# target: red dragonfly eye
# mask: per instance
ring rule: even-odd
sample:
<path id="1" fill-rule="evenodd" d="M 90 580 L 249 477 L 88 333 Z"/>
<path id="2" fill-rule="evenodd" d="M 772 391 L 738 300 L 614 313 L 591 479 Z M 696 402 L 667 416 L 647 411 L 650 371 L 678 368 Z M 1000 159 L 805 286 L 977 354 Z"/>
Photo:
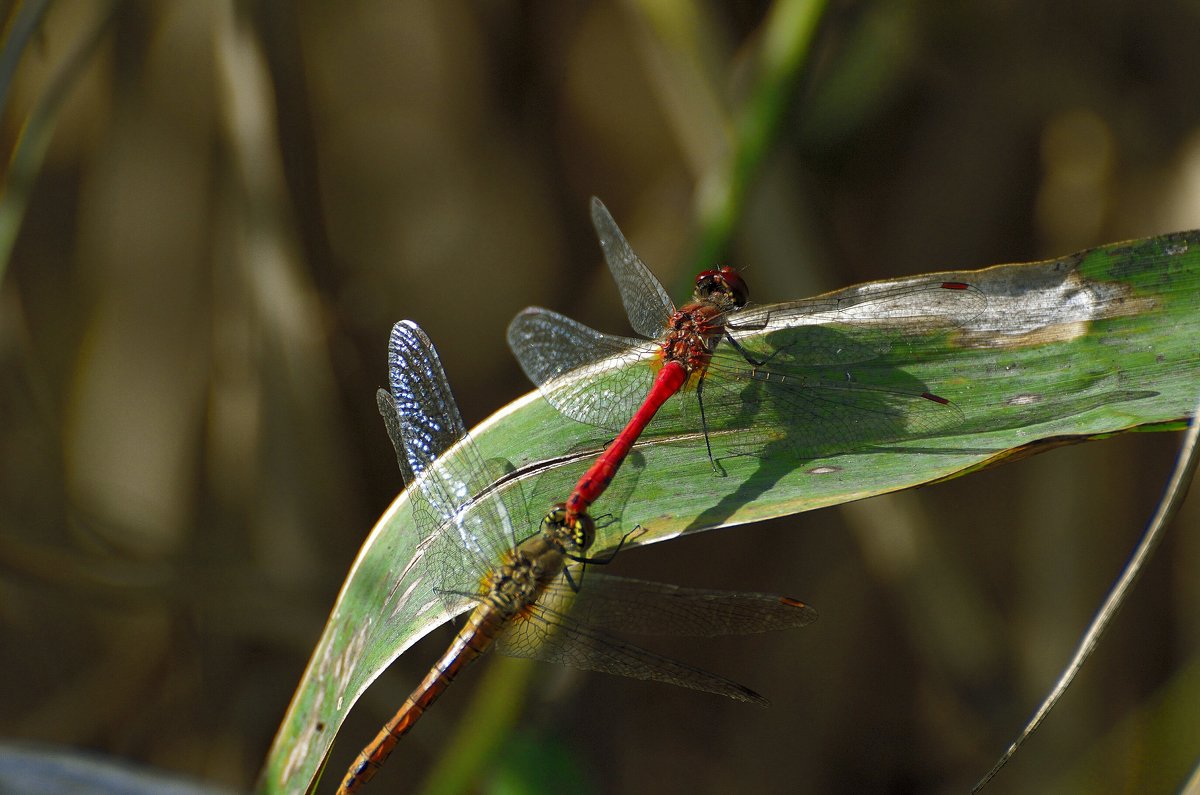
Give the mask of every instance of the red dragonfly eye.
<path id="1" fill-rule="evenodd" d="M 732 267 L 724 266 L 717 269 L 703 271 L 697 276 L 695 290 L 696 296 L 701 299 L 708 299 L 717 293 L 729 296 L 737 308 L 743 307 L 748 301 L 748 288 L 739 274 Z"/>

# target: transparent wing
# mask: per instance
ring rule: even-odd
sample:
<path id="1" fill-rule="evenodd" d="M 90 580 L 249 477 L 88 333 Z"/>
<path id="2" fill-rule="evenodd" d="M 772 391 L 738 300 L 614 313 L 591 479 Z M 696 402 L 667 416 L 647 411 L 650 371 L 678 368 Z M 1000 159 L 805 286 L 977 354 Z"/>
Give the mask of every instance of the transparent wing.
<path id="1" fill-rule="evenodd" d="M 663 407 L 648 428 L 647 435 L 674 435 L 698 431 L 701 426 L 699 404 L 703 400 L 703 425 L 716 455 L 758 453 L 768 445 L 802 458 L 851 452 L 872 445 L 944 434 L 965 422 L 961 409 L 901 371 L 888 368 L 841 370 L 835 367 L 793 366 L 786 355 L 779 355 L 764 367 L 753 367 L 732 350 L 722 350 L 715 354 L 702 383 L 702 393 L 687 390 Z M 871 383 L 860 378 L 879 378 L 884 383 Z"/>
<path id="2" fill-rule="evenodd" d="M 384 421 L 387 432 L 394 448 L 404 484 L 410 484 L 416 479 L 408 462 L 401 430 L 401 422 L 392 396 L 387 390 L 378 389 L 376 395 L 378 409 Z"/>
<path id="3" fill-rule="evenodd" d="M 860 446 L 944 433 L 963 421 L 962 411 L 904 373 L 902 367 L 922 354 L 909 348 L 967 323 L 986 309 L 986 297 L 968 284 L 928 279 L 880 289 L 858 288 L 852 294 L 746 308 L 724 318 L 731 339 L 719 341 L 702 383 L 705 427 L 710 432 L 739 431 L 734 442 L 740 452 L 779 439 L 801 456 L 845 452 Z M 632 416 L 650 389 L 658 359 L 654 344 L 607 336 L 548 310 L 529 309 L 515 319 L 508 338 L 530 377 L 558 410 L 573 419 L 616 430 Z M 646 431 L 650 435 L 693 433 L 702 430 L 696 390 L 692 389 L 664 406 Z"/>
<path id="4" fill-rule="evenodd" d="M 748 634 L 806 626 L 817 619 L 817 610 L 794 599 L 772 594 L 691 588 L 636 579 L 604 575 L 589 569 L 584 572 L 577 593 L 563 578 L 552 584 L 537 601 L 555 614 L 569 615 L 573 620 L 589 626 L 641 635 L 672 635 L 707 637 Z"/>
<path id="5" fill-rule="evenodd" d="M 928 437 L 946 433 L 965 421 L 960 408 L 900 371 L 888 369 L 844 371 L 807 365 L 791 366 L 786 356 L 777 357 L 767 368 L 754 368 L 732 354 L 714 358 L 703 384 L 704 415 L 709 433 L 716 436 L 726 431 L 740 431 L 734 442 L 748 453 L 750 445 L 774 442 L 802 457 L 850 452 L 868 445 Z M 696 392 L 683 395 L 684 410 L 666 413 L 652 428 L 661 433 L 675 432 L 694 425 Z M 886 383 L 870 383 L 862 378 L 878 377 Z"/>
<path id="6" fill-rule="evenodd" d="M 658 338 L 666 331 L 668 322 L 675 311 L 675 306 L 661 284 L 632 249 L 603 203 L 594 196 L 591 201 L 591 217 L 607 262 L 619 290 L 630 323 L 636 332 L 650 339 Z"/>
<path id="7" fill-rule="evenodd" d="M 656 343 L 608 335 L 549 310 L 531 306 L 518 314 L 509 325 L 507 336 L 509 345 L 527 375 L 556 409 L 574 420 L 614 431 L 623 428 L 647 394 L 655 376 L 655 370 L 649 365 L 656 360 Z"/>
<path id="8" fill-rule="evenodd" d="M 987 308 L 987 297 L 977 288 L 969 284 L 936 278 L 914 280 L 901 284 L 863 285 L 842 293 L 769 305 L 749 306 L 731 315 L 728 324 L 736 336 L 739 329 L 746 329 L 748 333 L 761 329 L 778 330 L 801 326 L 826 325 L 852 332 L 884 331 L 889 334 L 910 336 L 966 326 Z"/>
<path id="9" fill-rule="evenodd" d="M 390 386 L 406 460 L 412 473 L 419 476 L 440 456 L 468 434 L 436 350 L 421 328 L 411 321 L 401 321 L 393 327 L 389 340 L 388 358 Z"/>
<path id="10" fill-rule="evenodd" d="M 766 699 L 753 691 L 726 678 L 645 650 L 551 610 L 539 603 L 532 607 L 495 641 L 497 651 L 508 656 L 538 659 L 582 669 L 597 671 L 638 679 L 657 681 L 721 695 L 737 700 L 766 705 Z"/>
<path id="11" fill-rule="evenodd" d="M 468 436 L 437 353 L 424 332 L 413 322 L 403 321 L 394 325 L 389 342 L 389 378 L 406 459 L 417 480 L 410 485 L 415 523 L 432 556 L 431 564 L 439 586 L 448 591 L 475 592 L 480 574 L 499 563 L 502 553 L 514 546 L 518 529 L 529 529 L 519 488 L 490 488 L 504 472 L 501 466 L 488 466 Z"/>
<path id="12" fill-rule="evenodd" d="M 965 421 L 960 409 L 905 372 L 903 366 L 924 357 L 939 355 L 937 339 L 944 339 L 944 333 L 965 325 L 986 309 L 986 296 L 970 285 L 938 279 L 879 289 L 856 290 L 854 294 L 780 304 L 737 313 L 729 323 L 731 329 L 758 329 L 755 334 L 730 331 L 741 350 L 723 340 L 713 356 L 703 383 L 704 415 L 710 431 L 752 429 L 738 444 L 776 440 L 801 457 L 848 451 L 867 445 L 932 436 L 952 430 Z M 694 423 L 695 410 L 690 409 L 673 421 L 668 415 L 654 428 L 662 433 L 683 429 Z M 695 402 L 695 392 L 683 399 Z"/>

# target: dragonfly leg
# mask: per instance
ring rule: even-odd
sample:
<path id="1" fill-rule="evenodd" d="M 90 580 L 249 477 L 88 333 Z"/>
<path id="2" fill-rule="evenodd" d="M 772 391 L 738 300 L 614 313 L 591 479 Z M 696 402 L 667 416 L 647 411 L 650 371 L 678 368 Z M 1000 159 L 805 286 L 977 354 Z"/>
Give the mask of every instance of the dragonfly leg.
<path id="1" fill-rule="evenodd" d="M 761 322 L 736 324 L 732 323 L 726 323 L 724 328 L 740 331 L 759 331 L 764 329 L 770 324 L 770 314 L 768 311 Z"/>
<path id="2" fill-rule="evenodd" d="M 586 564 L 580 572 L 578 581 L 573 577 L 569 566 L 563 568 L 563 575 L 566 580 L 569 587 L 574 593 L 578 593 L 582 584 L 583 577 L 586 570 Z"/>
<path id="3" fill-rule="evenodd" d="M 705 372 L 701 372 L 696 388 L 697 401 L 699 408 L 701 421 L 701 425 L 705 440 L 708 457 L 714 472 L 717 476 L 725 476 L 725 471 L 717 462 L 713 455 L 704 408 L 703 391 Z M 740 346 L 737 350 L 741 351 Z"/>
<path id="4" fill-rule="evenodd" d="M 567 554 L 568 558 L 584 565 L 577 582 L 572 575 L 569 568 L 564 568 L 563 572 L 569 586 L 574 592 L 578 593 L 585 573 L 587 564 L 606 565 L 612 562 L 627 542 L 644 534 L 647 530 L 640 525 L 624 535 L 616 548 L 609 554 L 603 557 L 592 557 L 578 556 Z"/>
<path id="5" fill-rule="evenodd" d="M 595 557 L 577 556 L 569 554 L 566 556 L 572 561 L 585 564 L 606 565 L 612 562 L 627 542 L 631 540 L 639 537 L 648 531 L 640 525 L 639 525 L 624 535 L 616 548 L 610 553 L 602 557 Z"/>
<path id="6" fill-rule="evenodd" d="M 726 338 L 743 359 L 753 367 L 761 367 L 767 364 L 776 356 L 783 351 L 787 350 L 788 346 L 784 346 L 773 352 L 768 356 L 761 359 L 757 359 L 750 354 L 731 334 L 728 328 L 725 332 Z"/>

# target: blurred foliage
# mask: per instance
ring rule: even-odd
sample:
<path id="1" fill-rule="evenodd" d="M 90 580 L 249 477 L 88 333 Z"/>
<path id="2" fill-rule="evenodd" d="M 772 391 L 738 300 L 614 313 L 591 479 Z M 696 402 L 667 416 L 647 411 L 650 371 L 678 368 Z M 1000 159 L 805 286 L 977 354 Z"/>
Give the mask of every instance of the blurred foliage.
<path id="1" fill-rule="evenodd" d="M 621 312 L 587 221 L 587 196 L 601 195 L 652 269 L 682 285 L 694 267 L 706 179 L 728 164 L 726 124 L 753 93 L 768 3 L 683 2 L 693 24 L 681 38 L 665 34 L 649 3 L 212 2 L 117 3 L 53 2 L 22 53 L 2 119 L 6 162 L 83 43 L 112 24 L 62 98 L 0 288 L 0 734 L 90 748 L 242 787 L 250 784 L 358 545 L 400 486 L 394 458 L 374 405 L 390 323 L 411 316 L 437 342 L 469 424 L 528 389 L 503 344 L 506 321 L 527 303 L 543 303 L 603 329 L 622 332 Z M 792 592 L 818 606 L 822 621 L 802 634 L 663 647 L 746 682 L 777 704 L 766 712 L 652 685 L 550 670 L 520 719 L 522 736 L 556 737 L 554 780 L 585 774 L 597 791 L 757 791 L 961 790 L 989 767 L 1046 690 L 1139 534 L 1173 456 L 1173 437 L 1156 433 L 1072 448 L 921 491 L 658 546 L 618 562 L 622 573 L 696 585 Z M 771 149 L 758 169 L 721 260 L 746 268 L 756 300 L 780 300 L 872 278 L 1058 255 L 1098 243 L 1200 226 L 1200 13 L 1193 4 L 1149 2 L 954 4 L 831 2 Z M 1193 703 L 1200 632 L 1200 537 L 1173 532 L 1073 692 L 997 783 L 996 792 L 1060 787 L 1134 792 L 1178 786 L 1199 752 L 1194 740 L 1168 731 L 1181 699 Z M 405 655 L 358 705 L 329 764 L 339 772 L 415 684 L 448 636 L 437 634 Z M 423 778 L 482 676 L 467 677 L 405 742 L 376 784 Z M 953 629 L 966 615 L 979 642 L 967 646 Z M 1195 505 L 1185 507 L 1179 526 L 1196 527 Z"/>

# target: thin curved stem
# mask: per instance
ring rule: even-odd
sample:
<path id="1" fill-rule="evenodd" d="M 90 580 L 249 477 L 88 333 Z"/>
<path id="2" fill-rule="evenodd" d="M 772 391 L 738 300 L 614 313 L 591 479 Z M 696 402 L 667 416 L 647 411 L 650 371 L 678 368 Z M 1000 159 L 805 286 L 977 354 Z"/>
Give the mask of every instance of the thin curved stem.
<path id="1" fill-rule="evenodd" d="M 1200 459 L 1197 442 L 1200 437 L 1200 403 L 1192 412 L 1192 420 L 1183 441 L 1176 465 L 1158 507 L 1137 547 L 1081 640 L 1073 657 L 1051 690 L 1020 734 L 986 775 L 973 787 L 972 792 L 978 792 L 992 780 L 1043 721 L 1065 693 L 1113 620 L 1160 542 L 1167 526 L 1178 512 L 1183 503 Z"/>

